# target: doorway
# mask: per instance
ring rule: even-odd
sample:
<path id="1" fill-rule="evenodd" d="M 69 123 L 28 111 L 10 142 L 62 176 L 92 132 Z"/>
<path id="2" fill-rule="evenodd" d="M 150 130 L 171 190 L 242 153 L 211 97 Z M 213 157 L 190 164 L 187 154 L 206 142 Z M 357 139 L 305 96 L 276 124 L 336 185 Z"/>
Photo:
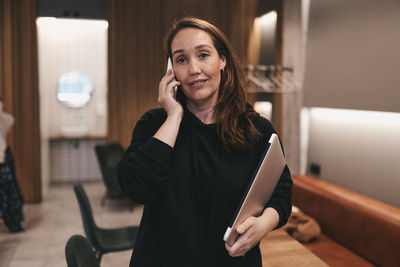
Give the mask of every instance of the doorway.
<path id="1" fill-rule="evenodd" d="M 42 180 L 43 194 L 45 195 L 49 183 L 92 181 L 101 179 L 100 173 L 94 153 L 94 145 L 105 141 L 107 132 L 107 61 L 108 23 L 104 20 L 39 17 L 37 21 L 39 76 L 39 89 L 40 111 Z"/>

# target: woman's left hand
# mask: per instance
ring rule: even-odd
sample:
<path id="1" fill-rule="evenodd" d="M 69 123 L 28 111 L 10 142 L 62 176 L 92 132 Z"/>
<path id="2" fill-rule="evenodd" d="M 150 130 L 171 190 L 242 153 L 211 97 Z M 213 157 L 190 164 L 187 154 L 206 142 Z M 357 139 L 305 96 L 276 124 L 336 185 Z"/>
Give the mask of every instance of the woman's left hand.
<path id="1" fill-rule="evenodd" d="M 271 208 L 267 208 L 261 216 L 257 217 L 252 216 L 246 219 L 243 223 L 238 226 L 236 230 L 240 235 L 239 237 L 231 247 L 225 242 L 225 246 L 230 256 L 234 257 L 243 256 L 266 236 L 271 230 L 275 228 L 279 221 L 279 216 L 275 209 Z"/>

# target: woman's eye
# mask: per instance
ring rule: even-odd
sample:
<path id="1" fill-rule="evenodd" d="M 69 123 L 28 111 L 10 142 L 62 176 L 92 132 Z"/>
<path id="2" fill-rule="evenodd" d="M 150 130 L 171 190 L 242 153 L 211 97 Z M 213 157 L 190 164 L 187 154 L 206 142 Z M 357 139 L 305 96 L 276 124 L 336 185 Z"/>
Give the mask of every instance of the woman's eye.
<path id="1" fill-rule="evenodd" d="M 184 63 L 185 62 L 185 58 L 181 57 L 177 59 L 176 62 L 179 63 Z"/>
<path id="2" fill-rule="evenodd" d="M 208 53 L 201 53 L 200 56 L 201 58 L 205 58 L 209 56 Z"/>

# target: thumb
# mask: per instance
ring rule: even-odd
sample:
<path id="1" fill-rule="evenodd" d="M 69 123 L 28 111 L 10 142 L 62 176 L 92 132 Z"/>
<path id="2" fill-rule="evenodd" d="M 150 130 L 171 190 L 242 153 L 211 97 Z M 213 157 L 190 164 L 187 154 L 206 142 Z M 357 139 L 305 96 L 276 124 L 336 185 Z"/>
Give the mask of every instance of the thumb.
<path id="1" fill-rule="evenodd" d="M 237 233 L 242 234 L 246 232 L 250 227 L 252 224 L 252 217 L 250 217 L 248 218 L 236 228 Z"/>

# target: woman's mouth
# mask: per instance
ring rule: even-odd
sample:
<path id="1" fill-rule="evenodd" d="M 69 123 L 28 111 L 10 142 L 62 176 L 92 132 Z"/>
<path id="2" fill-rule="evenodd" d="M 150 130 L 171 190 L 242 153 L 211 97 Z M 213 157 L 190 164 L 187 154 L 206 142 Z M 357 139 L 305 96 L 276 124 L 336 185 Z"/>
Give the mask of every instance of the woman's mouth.
<path id="1" fill-rule="evenodd" d="M 209 80 L 205 79 L 199 79 L 197 80 L 196 80 L 189 82 L 189 85 L 192 86 L 198 86 L 202 85 Z"/>

